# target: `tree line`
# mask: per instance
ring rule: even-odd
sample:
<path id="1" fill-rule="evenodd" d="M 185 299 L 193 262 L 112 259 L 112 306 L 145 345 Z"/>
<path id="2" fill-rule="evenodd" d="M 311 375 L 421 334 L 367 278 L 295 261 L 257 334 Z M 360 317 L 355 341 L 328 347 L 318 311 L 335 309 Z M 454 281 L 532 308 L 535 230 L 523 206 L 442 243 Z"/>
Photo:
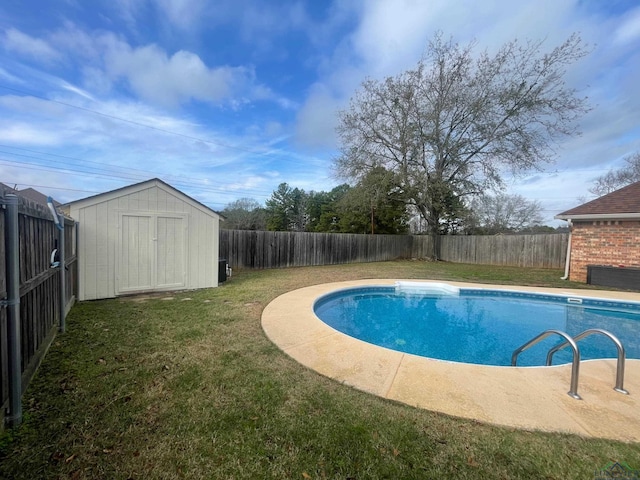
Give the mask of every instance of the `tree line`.
<path id="1" fill-rule="evenodd" d="M 395 234 L 408 234 L 410 216 L 403 201 L 398 195 L 398 191 L 383 168 L 373 170 L 354 186 L 344 183 L 328 191 L 308 191 L 282 183 L 267 200 L 264 207 L 254 200 L 249 198 L 240 199 L 227 205 L 221 213 L 225 217 L 223 228 L 235 229 L 348 233 Z"/>
<path id="2" fill-rule="evenodd" d="M 242 198 L 228 204 L 221 213 L 225 216 L 223 226 L 229 229 L 254 230 L 397 234 L 416 233 L 428 233 L 428 226 L 421 223 L 419 214 L 402 197 L 402 190 L 393 174 L 379 166 L 368 174 L 355 187 L 345 183 L 327 192 L 306 191 L 291 187 L 286 183 L 280 184 L 263 206 L 252 198 Z M 520 195 L 498 193 L 476 195 L 466 204 L 460 203 L 455 215 L 450 214 L 440 221 L 439 234 L 467 234 L 474 235 L 508 233 L 547 233 L 562 231 L 563 227 L 555 228 L 543 224 L 542 206 L 540 202 L 529 200 Z M 625 156 L 623 165 L 595 178 L 589 192 L 598 197 L 640 180 L 640 151 Z"/>
<path id="3" fill-rule="evenodd" d="M 242 198 L 228 204 L 221 213 L 225 218 L 222 226 L 228 229 L 251 230 L 292 231 L 373 234 L 428 233 L 428 228 L 417 213 L 402 197 L 401 190 L 393 181 L 393 175 L 381 168 L 374 170 L 356 185 L 342 184 L 329 191 L 308 191 L 282 183 L 272 193 L 264 206 L 252 198 Z M 552 227 L 543 225 L 542 206 L 539 201 L 531 201 L 519 195 L 498 194 L 477 196 L 467 205 L 461 206 L 456 216 L 449 215 L 438 230 L 442 234 L 548 233 L 556 230 Z"/>

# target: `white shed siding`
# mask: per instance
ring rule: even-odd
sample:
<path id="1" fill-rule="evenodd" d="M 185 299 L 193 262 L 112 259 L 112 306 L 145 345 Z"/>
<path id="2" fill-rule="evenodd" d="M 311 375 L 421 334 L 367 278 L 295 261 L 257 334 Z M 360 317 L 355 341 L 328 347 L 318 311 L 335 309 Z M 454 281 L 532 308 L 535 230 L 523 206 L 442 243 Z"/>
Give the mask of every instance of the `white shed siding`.
<path id="1" fill-rule="evenodd" d="M 79 300 L 87 300 L 114 297 L 121 293 L 136 291 L 136 284 L 142 285 L 145 265 L 136 263 L 152 256 L 155 262 L 152 267 L 153 283 L 152 288 L 140 288 L 140 290 L 159 290 L 175 288 L 195 289 L 217 286 L 219 216 L 189 197 L 158 180 L 153 180 L 71 203 L 69 214 L 78 221 Z M 144 238 L 139 239 L 142 243 L 140 252 L 130 258 L 122 255 L 132 255 L 131 251 L 123 251 L 123 235 L 138 235 L 122 228 L 138 228 L 136 217 L 149 223 L 151 242 Z M 144 251 L 149 248 L 154 251 Z"/>
<path id="2" fill-rule="evenodd" d="M 212 275 L 210 269 L 215 270 L 215 276 L 217 280 L 219 243 L 219 230 L 215 225 L 210 222 L 203 222 L 201 221 L 194 224 L 189 249 L 189 259 L 190 265 L 189 269 L 193 274 L 193 280 L 199 283 L 206 282 L 206 279 Z"/>

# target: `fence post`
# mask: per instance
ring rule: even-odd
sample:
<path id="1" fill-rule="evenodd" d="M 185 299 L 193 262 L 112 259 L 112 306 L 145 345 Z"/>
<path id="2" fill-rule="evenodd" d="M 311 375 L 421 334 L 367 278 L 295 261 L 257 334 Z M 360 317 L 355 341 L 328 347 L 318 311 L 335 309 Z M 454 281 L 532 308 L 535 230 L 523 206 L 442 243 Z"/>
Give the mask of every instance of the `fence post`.
<path id="1" fill-rule="evenodd" d="M 9 395 L 9 414 L 5 417 L 5 421 L 10 428 L 20 425 L 22 421 L 22 406 L 21 401 L 22 393 L 21 378 L 22 374 L 21 357 L 20 301 L 19 282 L 19 241 L 18 218 L 18 197 L 12 193 L 5 196 L 5 241 L 7 292 L 7 337 L 8 359 Z"/>
<path id="2" fill-rule="evenodd" d="M 64 334 L 66 327 L 65 319 L 66 315 L 66 308 L 65 271 L 66 273 L 65 265 L 66 261 L 65 256 L 65 221 L 63 216 L 60 223 L 61 227 L 59 231 L 58 247 L 60 275 L 60 293 L 59 310 L 60 314 L 59 325 L 59 331 Z"/>

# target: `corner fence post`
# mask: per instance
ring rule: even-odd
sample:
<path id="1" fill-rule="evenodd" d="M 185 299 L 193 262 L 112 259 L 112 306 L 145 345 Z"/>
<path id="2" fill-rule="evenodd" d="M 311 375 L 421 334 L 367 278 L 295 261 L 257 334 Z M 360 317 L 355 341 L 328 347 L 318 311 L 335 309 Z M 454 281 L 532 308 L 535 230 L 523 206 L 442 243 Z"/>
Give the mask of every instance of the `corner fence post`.
<path id="1" fill-rule="evenodd" d="M 9 411 L 5 418 L 6 425 L 12 428 L 22 423 L 22 406 L 21 402 L 22 392 L 21 378 L 22 374 L 21 361 L 20 295 L 19 288 L 19 240 L 18 217 L 18 196 L 9 193 L 5 198 L 5 244 L 7 288 L 7 330 L 9 397 Z"/>
<path id="2" fill-rule="evenodd" d="M 59 313 L 60 317 L 59 322 L 59 332 L 64 333 L 66 328 L 66 324 L 65 320 L 66 314 L 66 284 L 65 279 L 66 273 L 65 236 L 65 220 L 63 216 L 61 216 L 61 227 L 59 230 L 58 246 L 60 275 L 60 302 Z"/>

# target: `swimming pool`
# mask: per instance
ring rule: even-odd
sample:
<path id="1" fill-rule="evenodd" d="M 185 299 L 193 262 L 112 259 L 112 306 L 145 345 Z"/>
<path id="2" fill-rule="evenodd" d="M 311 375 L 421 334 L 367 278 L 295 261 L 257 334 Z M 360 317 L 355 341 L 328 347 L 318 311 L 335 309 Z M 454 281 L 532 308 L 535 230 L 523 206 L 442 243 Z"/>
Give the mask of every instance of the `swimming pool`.
<path id="1" fill-rule="evenodd" d="M 317 299 L 314 305 L 314 313 L 325 323 L 343 333 L 366 342 L 402 352 L 443 360 L 475 364 L 509 366 L 513 351 L 543 331 L 550 329 L 562 330 L 572 336 L 591 328 L 601 328 L 616 335 L 625 347 L 627 358 L 640 358 L 640 303 L 503 290 L 452 287 L 447 284 L 416 284 L 399 282 L 393 286 L 372 286 L 344 289 L 332 292 Z M 615 358 L 618 352 L 611 340 L 601 336 L 591 336 L 580 341 L 579 345 L 582 359 Z M 560 342 L 561 337 L 550 337 L 522 353 L 518 358 L 518 366 L 540 366 L 545 364 L 547 350 Z M 571 349 L 565 348 L 554 355 L 554 364 L 569 363 L 572 357 Z"/>
<path id="2" fill-rule="evenodd" d="M 446 414 L 509 427 L 568 433 L 627 441 L 640 442 L 640 368 L 640 359 L 627 359 L 624 384 L 630 395 L 622 395 L 614 390 L 617 363 L 615 359 L 585 361 L 580 366 L 579 392 L 586 401 L 578 402 L 566 395 L 570 382 L 571 364 L 548 367 L 510 368 L 439 360 L 405 353 L 371 344 L 340 332 L 321 321 L 314 312 L 314 306 L 320 297 L 349 288 L 387 285 L 394 286 L 399 279 L 362 279 L 313 285 L 290 291 L 275 298 L 263 310 L 261 324 L 264 334 L 287 356 L 307 368 L 344 385 L 393 401 Z M 639 303 L 640 296 L 635 292 L 495 285 L 446 282 L 455 287 L 526 292 Z M 423 284 L 434 283 L 424 279 Z"/>

